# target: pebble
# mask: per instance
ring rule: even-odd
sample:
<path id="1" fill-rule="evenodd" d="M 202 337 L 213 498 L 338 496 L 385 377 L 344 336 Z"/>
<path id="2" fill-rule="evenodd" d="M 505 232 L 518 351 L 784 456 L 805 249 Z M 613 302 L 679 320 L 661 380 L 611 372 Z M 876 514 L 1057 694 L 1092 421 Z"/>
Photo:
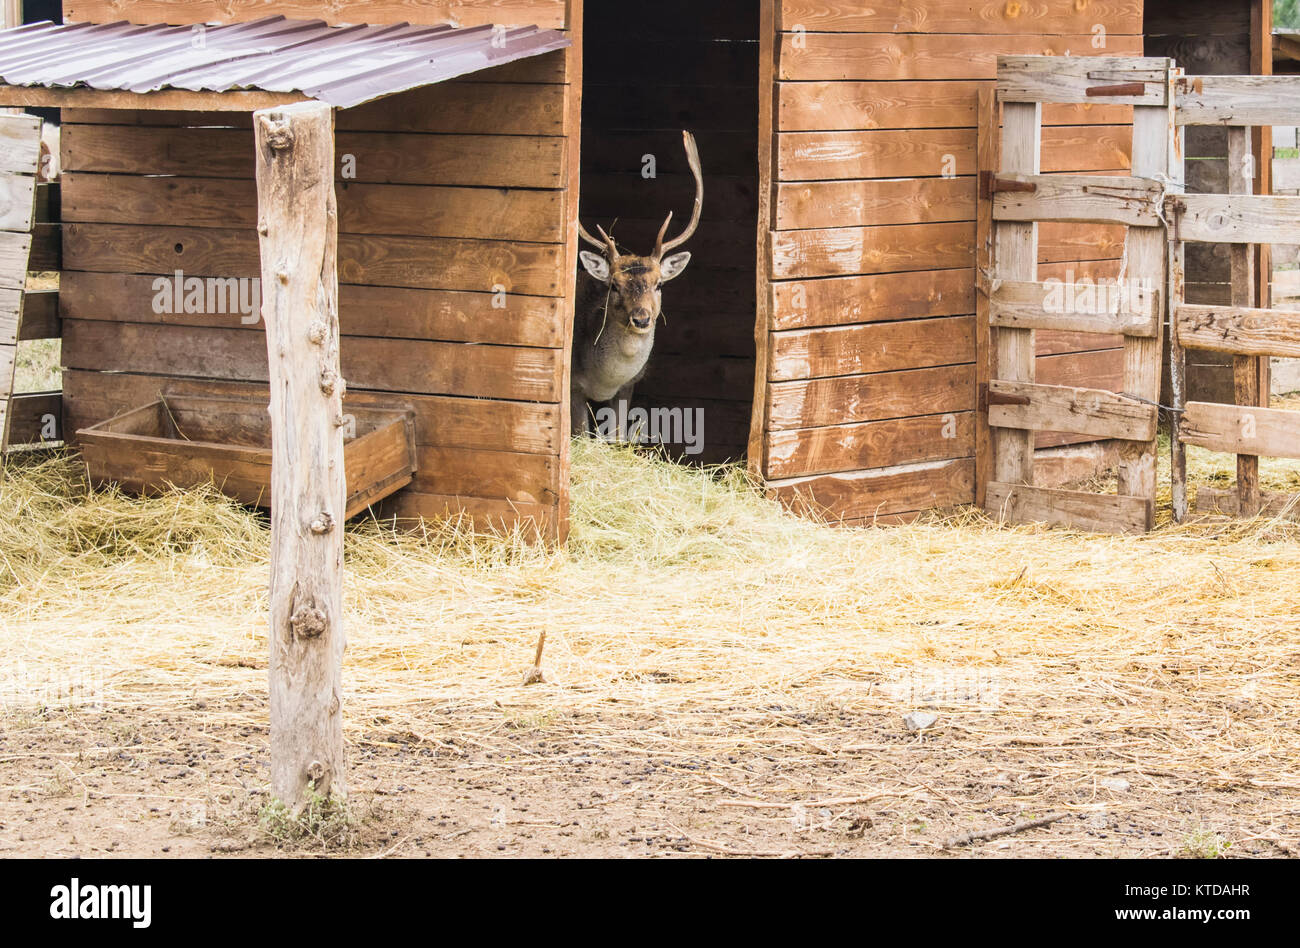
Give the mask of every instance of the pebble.
<path id="1" fill-rule="evenodd" d="M 938 721 L 938 715 L 928 712 L 913 712 L 904 716 L 903 721 L 906 726 L 909 730 L 918 731 L 926 729 Z"/>

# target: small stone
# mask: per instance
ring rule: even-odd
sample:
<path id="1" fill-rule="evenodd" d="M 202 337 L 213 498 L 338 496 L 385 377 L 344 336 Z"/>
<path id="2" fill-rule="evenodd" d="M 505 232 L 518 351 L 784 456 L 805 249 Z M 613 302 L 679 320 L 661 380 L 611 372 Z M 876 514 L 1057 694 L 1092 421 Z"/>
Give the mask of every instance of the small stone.
<path id="1" fill-rule="evenodd" d="M 1117 792 L 1126 792 L 1130 789 L 1131 785 L 1129 781 L 1125 779 L 1116 777 L 1108 777 L 1100 780 L 1099 783 L 1103 788 Z"/>
<path id="2" fill-rule="evenodd" d="M 938 715 L 928 712 L 913 712 L 904 716 L 903 721 L 907 728 L 914 731 L 920 731 L 930 727 L 938 721 Z"/>

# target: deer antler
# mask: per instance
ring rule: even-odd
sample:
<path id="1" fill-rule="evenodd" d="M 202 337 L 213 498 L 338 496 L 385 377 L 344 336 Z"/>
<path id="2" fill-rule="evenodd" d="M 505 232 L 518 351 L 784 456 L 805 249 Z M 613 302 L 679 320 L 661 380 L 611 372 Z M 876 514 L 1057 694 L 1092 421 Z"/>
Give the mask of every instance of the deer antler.
<path id="1" fill-rule="evenodd" d="M 689 165 L 696 183 L 696 195 L 693 206 L 691 218 L 684 232 L 677 237 L 665 243 L 664 238 L 673 214 L 670 212 L 660 230 L 656 243 L 654 254 L 655 258 L 661 258 L 664 254 L 681 245 L 691 238 L 697 229 L 701 216 L 704 191 L 704 183 L 698 149 L 694 136 L 688 131 L 683 130 L 683 139 Z"/>
<path id="2" fill-rule="evenodd" d="M 598 224 L 596 228 L 602 239 L 598 240 L 591 235 L 579 221 L 578 228 L 581 238 L 601 250 L 607 252 L 611 261 L 618 255 L 614 239 L 610 236 Z"/>

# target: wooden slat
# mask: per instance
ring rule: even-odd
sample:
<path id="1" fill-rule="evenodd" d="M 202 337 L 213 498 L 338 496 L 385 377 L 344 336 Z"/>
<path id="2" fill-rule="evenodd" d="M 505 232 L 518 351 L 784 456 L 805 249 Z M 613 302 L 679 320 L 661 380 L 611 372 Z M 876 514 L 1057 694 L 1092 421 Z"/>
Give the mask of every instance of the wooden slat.
<path id="1" fill-rule="evenodd" d="M 974 358 L 974 316 L 962 316 L 940 319 L 886 323 L 774 333 L 771 340 L 770 382 L 901 370 L 972 362 Z"/>
<path id="2" fill-rule="evenodd" d="M 0 172 L 0 230 L 15 231 L 29 231 L 34 221 L 36 193 L 36 181 L 34 176 Z"/>
<path id="3" fill-rule="evenodd" d="M 342 285 L 339 294 L 340 321 L 344 336 L 369 336 L 560 348 L 564 341 L 563 302 L 555 298 L 395 287 Z M 59 305 L 67 318 L 208 327 L 253 328 L 262 326 L 255 296 L 251 313 L 241 313 L 242 305 L 219 311 L 215 292 L 210 302 L 205 289 L 203 312 L 175 312 L 174 276 L 65 271 L 60 278 Z M 236 292 L 253 296 L 253 286 Z M 29 293 L 28 306 L 36 295 Z"/>
<path id="4" fill-rule="evenodd" d="M 904 179 L 902 180 L 840 181 L 784 183 L 778 187 L 775 229 L 779 230 L 965 221 L 973 219 L 975 211 L 975 178 L 969 177 Z"/>
<path id="5" fill-rule="evenodd" d="M 1195 509 L 1198 514 L 1220 515 L 1234 517 L 1243 516 L 1238 493 L 1235 488 L 1225 489 L 1203 486 L 1196 489 Z M 1300 494 L 1280 491 L 1261 491 L 1259 509 L 1245 516 L 1261 515 L 1266 517 L 1300 520 Z"/>
<path id="6" fill-rule="evenodd" d="M 31 245 L 28 266 L 32 271 L 58 271 L 62 269 L 62 226 L 57 224 L 43 224 L 37 223 L 30 237 Z"/>
<path id="7" fill-rule="evenodd" d="M 1222 195 L 1189 193 L 1170 198 L 1171 207 L 1176 208 L 1176 233 L 1179 240 L 1215 243 L 1300 243 L 1300 197 L 1245 194 Z"/>
<path id="8" fill-rule="evenodd" d="M 1274 76 L 1229 75 L 1225 76 L 1188 76 L 1176 81 L 1177 123 L 1182 125 L 1261 126 L 1294 125 L 1300 112 L 1300 76 Z"/>
<path id="9" fill-rule="evenodd" d="M 987 80 L 953 81 L 922 81 L 909 82 L 835 81 L 780 83 L 780 131 L 949 128 L 976 126 L 975 95 L 982 89 L 992 90 L 993 83 Z M 1105 105 L 1100 99 L 1084 105 L 1044 105 L 1044 126 L 1097 124 L 1110 125 L 1131 122 L 1131 107 Z"/>
<path id="10" fill-rule="evenodd" d="M 772 329 L 780 330 L 970 314 L 975 308 L 973 270 L 957 269 L 861 276 L 793 282 L 777 282 L 769 284 L 772 304 Z"/>
<path id="11" fill-rule="evenodd" d="M 767 390 L 767 414 L 771 431 L 882 420 L 892 418 L 970 411 L 974 405 L 974 364 L 965 364 L 891 372 L 772 383 Z"/>
<path id="12" fill-rule="evenodd" d="M 556 297 L 562 292 L 562 245 L 458 239 L 344 235 L 339 240 L 339 282 L 489 292 L 494 285 L 502 285 L 507 292 Z M 255 230 L 74 223 L 64 225 L 65 268 L 118 273 L 167 273 L 180 268 L 188 275 L 250 277 L 259 275 L 258 239 Z"/>
<path id="13" fill-rule="evenodd" d="M 784 279 L 971 267 L 974 262 L 974 225 L 969 222 L 782 231 L 773 234 L 771 272 L 774 279 Z"/>
<path id="14" fill-rule="evenodd" d="M 891 516 L 929 508 L 944 508 L 970 503 L 974 496 L 974 460 L 968 459 L 930 462 L 897 468 L 805 477 L 768 484 L 769 494 L 799 513 L 832 521 L 842 521 Z"/>
<path id="15" fill-rule="evenodd" d="M 35 176 L 39 169 L 39 142 L 41 119 L 32 115 L 7 115 L 0 125 L 0 175 Z"/>
<path id="16" fill-rule="evenodd" d="M 339 233 L 473 238 L 510 241 L 561 242 L 564 234 L 563 191 L 548 190 L 392 185 L 346 181 L 336 183 Z M 182 219 L 189 227 L 256 227 L 258 212 L 256 186 L 252 180 L 64 172 L 61 215 L 65 222 L 168 225 Z"/>
<path id="17" fill-rule="evenodd" d="M 1041 169 L 1041 103 L 1006 103 L 1003 107 L 1003 136 L 999 174 L 1038 174 Z M 998 278 L 1022 282 L 1036 282 L 1039 255 L 1038 224 L 1032 223 L 1001 222 L 994 225 L 992 232 L 994 243 L 993 258 Z M 992 335 L 990 376 L 1013 381 L 1033 382 L 1035 377 L 1034 331 L 1001 327 Z M 1029 432 L 994 427 L 991 431 L 992 479 L 1010 483 L 1032 483 L 1033 439 Z M 985 490 L 986 505 L 993 502 Z"/>
<path id="18" fill-rule="evenodd" d="M 1151 337 L 1156 336 L 1160 294 L 1157 290 L 1111 283 L 1069 284 L 1057 280 L 1039 282 L 1003 281 L 990 291 L 990 325 L 1026 329 L 1063 330 Z"/>
<path id="19" fill-rule="evenodd" d="M 341 347 L 344 379 L 362 389 L 555 402 L 560 398 L 561 362 L 557 350 L 502 346 L 475 346 L 419 340 L 396 340 L 350 336 Z M 161 374 L 264 382 L 268 376 L 263 334 L 234 329 L 210 329 L 64 319 L 63 363 L 66 367 L 101 371 Z"/>
<path id="20" fill-rule="evenodd" d="M 897 466 L 905 464 L 969 457 L 973 455 L 973 412 L 965 412 L 805 429 L 773 431 L 768 436 L 765 465 L 771 479 L 776 479 Z"/>
<path id="21" fill-rule="evenodd" d="M 1033 189 L 1000 191 L 994 195 L 994 216 L 995 220 L 1026 221 L 1090 222 L 1150 227 L 1161 225 L 1163 187 L 1158 181 L 1128 177 L 1057 175 L 1021 175 L 1009 174 L 996 177 L 999 188 L 1017 184 Z"/>
<path id="22" fill-rule="evenodd" d="M 851 0 L 781 0 L 780 29 L 788 31 L 800 26 L 809 31 L 862 33 L 958 33 L 991 34 L 1034 33 L 1042 34 L 1087 33 L 1100 23 L 1112 34 L 1142 34 L 1143 8 L 1140 0 L 1092 0 L 1086 3 L 1011 3 L 982 1 L 977 3 L 923 3 L 912 0 L 885 0 L 868 4 Z"/>
<path id="23" fill-rule="evenodd" d="M 1155 438 L 1158 421 L 1157 408 L 1105 390 L 994 380 L 989 381 L 989 424 L 995 427 L 1065 432 L 1115 439 L 1146 441 Z M 996 403 L 997 396 L 1028 400 L 1028 404 L 1021 405 Z"/>
<path id="24" fill-rule="evenodd" d="M 1264 457 L 1300 458 L 1300 413 L 1292 411 L 1202 402 L 1188 402 L 1180 426 L 1180 437 L 1183 442 L 1215 451 Z"/>
<path id="25" fill-rule="evenodd" d="M 1300 312 L 1242 307 L 1185 305 L 1177 308 L 1175 319 L 1179 340 L 1184 347 L 1250 356 L 1300 358 Z"/>
<path id="26" fill-rule="evenodd" d="M 559 405 L 472 398 L 367 391 L 350 386 L 344 403 L 375 407 L 410 404 L 416 411 L 416 443 L 489 452 L 517 452 L 558 455 L 562 443 Z M 189 379 L 130 373 L 102 373 L 70 369 L 63 372 L 64 398 L 69 430 L 73 432 L 159 398 L 164 393 L 213 396 L 268 397 L 266 384 Z"/>
<path id="27" fill-rule="evenodd" d="M 858 80 L 991 79 L 996 77 L 999 55 L 1032 56 L 1038 54 L 1061 57 L 1066 53 L 1085 54 L 1092 51 L 1093 34 L 1039 35 L 1017 33 L 1002 35 L 927 34 L 787 33 L 781 37 L 779 78 L 783 80 Z M 1109 53 L 1141 53 L 1142 36 L 1109 36 Z M 1117 98 L 1115 104 L 1133 104 Z M 1077 101 L 1069 98 L 1054 101 Z"/>
<path id="28" fill-rule="evenodd" d="M 340 158 L 337 180 L 387 184 L 436 184 L 447 186 L 554 188 L 565 186 L 558 169 L 563 167 L 566 144 L 564 138 L 515 135 L 445 135 L 435 138 L 415 133 L 353 132 L 341 131 L 336 134 L 336 150 Z M 61 129 L 61 150 L 64 173 L 79 171 L 253 179 L 254 156 L 248 129 L 200 127 L 188 128 L 98 124 L 69 124 L 66 120 Z M 355 158 L 347 170 L 356 177 L 342 179 L 344 155 Z M 213 121 L 198 116 L 194 121 Z"/>
<path id="29" fill-rule="evenodd" d="M 61 323 L 59 311 L 59 294 L 57 290 L 43 290 L 39 291 L 27 291 L 24 296 L 21 323 L 18 328 L 17 339 L 21 341 L 38 339 L 57 338 L 61 335 Z M 1 294 L 18 291 L 0 291 Z"/>
<path id="30" fill-rule="evenodd" d="M 1002 102 L 1024 102 L 1081 103 L 1100 100 L 1110 104 L 1164 106 L 1167 102 L 1166 79 L 1170 60 L 1162 58 L 1113 57 L 1075 58 L 1057 60 L 1039 55 L 1001 57 L 997 63 L 998 95 Z M 1090 95 L 1088 91 L 1141 81 L 1145 89 L 1141 95 Z M 1086 50 L 1090 44 L 1080 43 L 1076 51 Z M 1112 48 L 1113 53 L 1127 50 Z"/>
<path id="31" fill-rule="evenodd" d="M 986 509 L 999 518 L 1013 522 L 1037 522 L 1059 527 L 1099 533 L 1144 533 L 1150 529 L 1154 516 L 1153 503 L 1141 497 L 1108 495 L 995 482 L 988 485 Z"/>
<path id="32" fill-rule="evenodd" d="M 14 395 L 10 401 L 9 438 L 9 446 L 39 444 L 62 440 L 63 435 L 61 427 L 62 403 L 62 392 L 44 392 L 40 393 L 22 393 Z"/>

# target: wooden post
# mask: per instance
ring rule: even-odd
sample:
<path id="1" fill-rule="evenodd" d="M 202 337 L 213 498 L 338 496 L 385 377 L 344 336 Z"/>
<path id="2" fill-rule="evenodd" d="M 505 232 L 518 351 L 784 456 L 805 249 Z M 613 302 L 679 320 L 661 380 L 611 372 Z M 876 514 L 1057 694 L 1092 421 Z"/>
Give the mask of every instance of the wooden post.
<path id="1" fill-rule="evenodd" d="M 1167 290 L 1164 296 L 1162 321 L 1169 322 L 1171 401 L 1173 410 L 1170 428 L 1171 455 L 1172 511 L 1175 522 L 1181 523 L 1186 520 L 1188 509 L 1186 470 L 1186 447 L 1180 439 L 1182 412 L 1186 402 L 1186 356 L 1174 324 L 1174 314 L 1184 301 L 1186 265 L 1185 246 L 1177 232 L 1177 216 L 1168 223 L 1167 237 L 1169 250 L 1168 257 Z M 1185 129 L 1175 123 L 1171 137 L 1169 164 L 1169 191 L 1176 194 L 1184 191 L 1186 178 L 1185 149 Z M 1176 69 L 1175 77 L 1182 75 L 1182 69 Z"/>
<path id="2" fill-rule="evenodd" d="M 1132 176 L 1159 180 L 1169 175 L 1174 126 L 1175 101 L 1171 69 L 1166 69 L 1167 106 L 1134 106 Z M 1159 399 L 1162 368 L 1163 320 L 1157 320 L 1157 334 L 1152 338 L 1127 337 L 1125 341 L 1124 392 L 1153 403 Z M 1147 503 L 1147 530 L 1153 526 L 1157 468 L 1157 440 L 1148 441 L 1126 441 L 1121 444 L 1118 477 L 1118 495 L 1141 498 Z M 1129 279 L 1151 279 L 1155 288 L 1168 288 L 1166 235 L 1162 227 L 1135 227 L 1130 230 L 1125 244 Z"/>
<path id="3" fill-rule="evenodd" d="M 297 814 L 312 793 L 340 798 L 346 797 L 341 711 L 340 665 L 345 643 L 341 621 L 342 535 L 346 493 L 342 401 L 345 381 L 340 377 L 337 272 L 337 217 L 334 181 L 333 112 L 325 104 L 308 102 L 254 112 L 263 309 L 269 358 L 272 447 L 272 522 L 270 596 L 270 702 L 272 794 Z"/>
<path id="4" fill-rule="evenodd" d="M 1228 127 L 1228 194 L 1252 194 L 1254 190 L 1253 154 L 1250 145 L 1250 130 L 1246 127 Z M 1255 248 L 1248 244 L 1231 244 L 1230 249 L 1231 270 L 1230 285 L 1232 306 L 1247 308 L 1255 306 Z M 1237 487 L 1239 516 L 1255 517 L 1260 511 L 1259 474 L 1259 458 L 1254 456 L 1237 455 Z M 1237 405 L 1254 406 L 1261 404 L 1259 356 L 1233 356 L 1234 394 Z"/>
<path id="5" fill-rule="evenodd" d="M 992 331 L 990 325 L 990 295 L 993 284 L 992 276 L 995 263 L 993 252 L 994 229 L 992 215 L 992 195 L 978 194 L 977 203 L 976 240 L 976 340 L 975 389 L 971 399 L 976 408 L 976 507 L 985 507 L 988 484 L 992 477 L 993 465 L 992 432 L 989 426 L 987 405 L 980 405 L 979 392 L 986 388 L 990 378 L 992 351 Z M 999 133 L 999 112 L 995 90 L 988 87 L 977 92 L 977 169 L 981 176 L 997 173 L 1000 164 Z"/>
<path id="6" fill-rule="evenodd" d="M 1040 173 L 1042 103 L 1008 103 L 1003 104 L 1003 140 L 1000 160 L 1002 173 L 1036 174 Z M 1038 232 L 1036 223 L 999 222 L 995 228 L 995 251 L 999 277 L 1005 280 L 1033 282 L 1037 280 Z M 994 428 L 992 432 L 993 480 L 1008 485 L 1033 485 L 1034 432 L 1026 429 Z M 1036 370 L 1035 334 L 1033 330 L 998 327 L 991 342 L 994 353 L 992 376 L 1002 381 L 1034 382 Z"/>

